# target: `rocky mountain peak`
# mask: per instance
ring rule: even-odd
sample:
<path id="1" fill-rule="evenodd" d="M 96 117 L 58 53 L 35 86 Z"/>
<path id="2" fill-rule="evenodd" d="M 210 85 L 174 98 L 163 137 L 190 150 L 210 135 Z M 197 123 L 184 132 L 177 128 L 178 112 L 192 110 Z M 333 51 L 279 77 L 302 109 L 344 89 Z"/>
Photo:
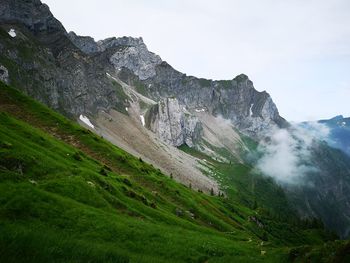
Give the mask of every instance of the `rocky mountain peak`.
<path id="1" fill-rule="evenodd" d="M 75 32 L 71 31 L 68 35 L 69 38 L 75 46 L 85 53 L 89 54 L 98 52 L 102 52 L 110 48 L 121 46 L 132 47 L 143 49 L 148 49 L 143 41 L 142 37 L 137 38 L 131 37 L 126 37 L 126 36 L 118 38 L 114 37 L 107 38 L 103 40 L 95 41 L 93 37 L 87 36 L 81 36 L 76 34 Z"/>
<path id="2" fill-rule="evenodd" d="M 94 53 L 99 51 L 99 48 L 93 37 L 87 36 L 79 36 L 74 32 L 72 31 L 68 33 L 68 34 L 69 39 L 71 40 L 73 44 L 83 52 L 89 54 Z"/>
<path id="3" fill-rule="evenodd" d="M 113 37 L 98 41 L 97 44 L 100 48 L 102 51 L 112 47 L 119 46 L 127 46 L 141 48 L 147 48 L 144 42 L 143 41 L 142 37 L 136 38 L 132 37 L 128 37 L 124 36 L 125 37 L 118 37 L 120 38 Z"/>
<path id="4" fill-rule="evenodd" d="M 48 6 L 44 4 L 39 0 L 14 1 L 8 0 L 2 0 L 0 4 L 0 23 L 20 23 L 24 25 L 29 29 L 35 33 L 45 32 L 66 31 L 62 25 L 52 14 Z"/>
<path id="5" fill-rule="evenodd" d="M 124 37 L 117 38 L 115 37 L 109 38 L 95 42 L 93 38 L 84 36 L 77 36 L 74 32 L 70 32 L 68 35 L 73 44 L 86 54 L 90 54 L 98 52 L 103 52 L 112 48 L 121 46 L 126 47 L 122 50 L 117 50 L 109 59 L 111 64 L 118 70 L 122 68 L 125 68 L 130 70 L 142 80 L 148 79 L 156 74 L 155 67 L 156 66 L 162 63 L 161 57 L 149 51 L 142 38 Z"/>
<path id="6" fill-rule="evenodd" d="M 241 82 L 249 80 L 249 77 L 246 75 L 242 73 L 242 74 L 237 75 L 233 80 L 238 81 L 236 82 Z"/>

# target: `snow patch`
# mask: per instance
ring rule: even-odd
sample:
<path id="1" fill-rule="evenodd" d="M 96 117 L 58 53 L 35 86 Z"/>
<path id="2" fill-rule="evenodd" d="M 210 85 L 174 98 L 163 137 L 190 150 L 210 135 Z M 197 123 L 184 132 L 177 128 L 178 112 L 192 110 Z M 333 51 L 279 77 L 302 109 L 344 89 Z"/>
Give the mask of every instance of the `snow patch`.
<path id="1" fill-rule="evenodd" d="M 106 72 L 106 75 L 114 80 L 118 82 L 117 79 L 110 74 Z"/>
<path id="2" fill-rule="evenodd" d="M 205 112 L 205 109 L 203 108 L 199 108 L 201 109 L 195 109 L 196 112 Z"/>
<path id="3" fill-rule="evenodd" d="M 80 120 L 90 127 L 94 129 L 95 127 L 94 126 L 86 116 L 82 115 L 80 115 L 79 118 Z"/>
<path id="4" fill-rule="evenodd" d="M 13 38 L 17 36 L 17 35 L 14 29 L 10 29 L 10 31 L 8 31 L 8 34 Z"/>
<path id="5" fill-rule="evenodd" d="M 249 112 L 249 116 L 252 116 L 253 115 L 252 108 L 254 104 L 251 104 Z"/>
<path id="6" fill-rule="evenodd" d="M 125 109 L 128 113 L 128 108 L 126 107 L 125 108 Z"/>
<path id="7" fill-rule="evenodd" d="M 343 126 L 346 126 L 346 122 L 343 122 L 342 121 L 341 126 L 345 127 Z"/>
<path id="8" fill-rule="evenodd" d="M 143 115 L 140 115 L 141 122 L 144 127 L 145 125 L 145 120 Z"/>

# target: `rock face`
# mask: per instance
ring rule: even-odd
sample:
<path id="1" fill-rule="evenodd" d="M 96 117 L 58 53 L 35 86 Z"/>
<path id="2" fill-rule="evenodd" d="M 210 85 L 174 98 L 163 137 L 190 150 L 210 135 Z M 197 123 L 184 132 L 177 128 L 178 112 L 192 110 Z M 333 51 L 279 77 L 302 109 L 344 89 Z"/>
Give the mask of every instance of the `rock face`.
<path id="1" fill-rule="evenodd" d="M 147 49 L 145 44 L 144 43 L 142 38 L 140 37 L 141 38 L 125 37 L 126 36 L 118 38 L 114 37 L 113 37 L 98 41 L 97 44 L 99 46 L 99 50 L 102 51 L 103 51 L 110 48 L 118 46 L 126 46 L 137 47 L 141 49 Z"/>
<path id="2" fill-rule="evenodd" d="M 50 49 L 56 57 L 65 47 L 73 46 L 66 36 L 67 34 L 63 26 L 52 14 L 46 4 L 42 4 L 40 0 L 12 1 L 14 0 L 2 0 L 0 3 L 0 24 L 17 24 L 28 29 L 34 35 L 38 42 L 43 44 Z"/>
<path id="3" fill-rule="evenodd" d="M 91 57 L 82 52 L 71 42 L 66 31 L 59 21 L 55 19 L 46 5 L 37 0 L 21 1 L 4 0 L 0 2 L 0 30 L 7 32 L 9 28 L 14 28 L 19 37 L 13 38 L 7 34 L 0 38 L 0 52 L 2 57 L 0 63 L 7 68 L 12 79 L 17 80 L 13 84 L 29 95 L 71 118 L 77 118 L 80 114 L 91 115 L 95 114 L 100 110 L 108 110 L 118 104 L 123 105 L 123 99 L 118 97 L 115 86 L 106 76 L 106 71 L 110 64 L 103 54 L 98 57 Z"/>
<path id="4" fill-rule="evenodd" d="M 9 84 L 9 76 L 7 68 L 1 65 L 0 66 L 0 81 L 2 81 L 7 84 Z"/>
<path id="5" fill-rule="evenodd" d="M 345 118 L 341 115 L 328 120 L 322 120 L 318 122 L 324 124 L 329 128 L 330 132 L 329 137 L 327 141 L 332 147 L 339 149 L 346 153 L 349 157 L 350 155 L 350 118 Z"/>
<path id="6" fill-rule="evenodd" d="M 98 46 L 94 39 L 92 37 L 86 36 L 77 36 L 74 32 L 70 31 L 68 35 L 69 38 L 75 46 L 85 53 L 90 54 L 95 53 L 100 51 Z"/>
<path id="7" fill-rule="evenodd" d="M 175 70 L 158 56 L 149 51 L 141 38 L 133 38 L 129 37 L 117 38 L 111 38 L 93 43 L 91 38 L 79 37 L 74 34 L 74 39 L 80 38 L 80 41 L 75 40 L 73 41 L 83 52 L 88 53 L 105 52 L 116 47 L 125 47 L 119 49 L 110 56 L 109 60 L 118 74 L 119 78 L 130 85 L 140 87 L 147 96 L 156 101 L 166 98 L 176 97 L 180 104 L 186 106 L 189 111 L 204 110 L 215 116 L 221 116 L 232 121 L 233 124 L 242 132 L 250 136 L 257 138 L 263 135 L 264 131 L 269 130 L 272 126 L 285 127 L 289 124 L 283 118 L 279 116 L 278 109 L 267 92 L 259 92 L 254 88 L 253 84 L 246 75 L 242 74 L 234 78 L 233 80 L 215 81 L 188 76 Z"/>
<path id="8" fill-rule="evenodd" d="M 166 143 L 176 146 L 179 146 L 186 143 L 188 146 L 192 147 L 195 143 L 201 137 L 202 127 L 197 117 L 194 116 L 188 113 L 184 108 L 180 106 L 178 100 L 175 98 L 167 98 L 161 100 L 158 104 L 153 106 L 146 116 L 147 123 L 147 127 L 151 130 L 156 133 L 159 138 Z"/>
<path id="9" fill-rule="evenodd" d="M 6 0 L 2 0 L 0 6 L 0 22 L 11 22 L 9 23 L 17 22 L 21 23 L 29 29 L 35 33 L 44 32 L 44 31 L 49 32 L 60 31 L 64 30 L 62 24 L 56 19 L 54 17 L 46 4 L 42 4 L 40 0 L 20 1 Z"/>
<path id="10" fill-rule="evenodd" d="M 276 107 L 268 93 L 255 90 L 252 82 L 243 74 L 238 76 L 232 80 L 226 81 L 215 81 L 190 77 L 175 70 L 165 62 L 156 66 L 156 75 L 145 80 L 139 79 L 142 82 L 147 95 L 153 99 L 158 100 L 165 97 L 175 97 L 179 100 L 180 104 L 185 105 L 191 111 L 200 110 L 204 110 L 215 116 L 221 116 L 232 121 L 233 124 L 242 132 L 250 136 L 258 137 L 265 131 L 273 126 L 284 127 L 288 125 L 286 121 L 280 116 Z M 134 79 L 130 75 L 129 71 L 123 71 L 123 68 L 119 73 L 120 78 L 127 82 Z"/>
<path id="11" fill-rule="evenodd" d="M 142 41 L 136 45 L 132 45 L 126 44 L 127 46 L 125 49 L 118 51 L 110 58 L 110 62 L 113 64 L 116 69 L 126 68 L 133 72 L 140 80 L 144 80 L 156 76 L 156 67 L 162 62 L 160 57 L 153 53 L 149 52 L 145 44 Z"/>

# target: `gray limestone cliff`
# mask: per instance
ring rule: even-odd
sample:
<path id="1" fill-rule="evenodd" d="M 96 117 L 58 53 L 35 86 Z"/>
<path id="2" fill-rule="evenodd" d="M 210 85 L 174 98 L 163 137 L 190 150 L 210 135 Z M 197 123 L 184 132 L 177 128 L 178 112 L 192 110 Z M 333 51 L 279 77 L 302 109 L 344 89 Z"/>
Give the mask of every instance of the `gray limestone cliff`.
<path id="1" fill-rule="evenodd" d="M 44 4 L 39 0 L 21 1 L 6 0 L 2 0 L 0 6 L 0 22 L 7 22 L 11 23 L 15 22 L 19 22 L 35 33 L 45 32 L 50 32 L 61 31 L 65 29 L 60 22 L 55 18 L 50 11 L 48 5 Z"/>
<path id="2" fill-rule="evenodd" d="M 106 72 L 116 73 L 121 80 L 133 86 L 146 96 L 156 101 L 166 98 L 175 97 L 179 104 L 187 108 L 189 115 L 182 112 L 182 116 L 190 116 L 194 112 L 198 110 L 204 110 L 215 116 L 221 116 L 231 121 L 242 132 L 251 136 L 257 137 L 265 131 L 275 125 L 280 126 L 286 125 L 284 119 L 279 116 L 278 111 L 270 96 L 265 92 L 256 91 L 251 81 L 244 75 L 240 75 L 233 80 L 215 81 L 191 77 L 177 71 L 165 62 L 157 55 L 149 51 L 141 38 L 122 37 L 118 38 L 110 38 L 96 42 L 93 38 L 78 36 L 73 32 L 67 33 L 59 21 L 55 19 L 47 6 L 36 0 L 21 2 L 6 0 L 0 3 L 0 21 L 6 31 L 11 26 L 15 26 L 19 37 L 0 40 L 0 50 L 7 59 L 15 59 L 16 63 L 23 71 L 10 73 L 12 79 L 16 79 L 19 87 L 25 87 L 24 91 L 28 94 L 70 117 L 75 117 L 83 113 L 95 115 L 99 110 L 107 110 L 111 108 L 122 108 L 126 102 L 113 84 L 111 80 L 106 77 Z M 29 51 L 24 54 L 18 51 L 22 41 L 33 38 L 37 38 L 40 44 L 28 43 Z M 181 124 L 182 129 L 181 134 L 188 133 L 186 126 Z M 177 140 L 172 138 L 173 145 L 178 145 Z M 166 133 L 165 129 L 157 134 Z M 7 69 L 11 65 L 3 64 Z M 27 57 L 30 52 L 30 61 Z M 192 145 L 189 139 L 187 144 Z"/>
<path id="3" fill-rule="evenodd" d="M 165 62 L 155 66 L 156 73 L 154 76 L 153 70 L 145 69 L 141 77 L 140 73 L 144 68 L 139 67 L 136 63 L 130 64 L 118 71 L 119 77 L 128 84 L 141 86 L 145 94 L 154 100 L 158 100 L 165 97 L 176 97 L 181 105 L 185 105 L 190 112 L 203 110 L 215 116 L 220 116 L 231 121 L 241 132 L 254 137 L 258 137 L 273 126 L 280 127 L 286 127 L 288 124 L 279 114 L 276 106 L 267 92 L 260 92 L 255 89 L 252 82 L 245 75 L 241 74 L 232 80 L 216 81 L 204 79 L 200 79 L 178 72 Z M 113 65 L 117 68 L 120 69 L 119 65 Z M 144 76 L 151 76 L 145 80 Z M 128 55 L 127 51 L 124 55 Z"/>
<path id="4" fill-rule="evenodd" d="M 106 72 L 115 73 L 122 81 L 133 86 L 144 95 L 156 101 L 161 101 L 166 98 L 175 97 L 181 107 L 186 107 L 188 112 L 181 111 L 181 116 L 188 116 L 197 111 L 205 111 L 209 114 L 222 117 L 231 121 L 234 126 L 242 132 L 253 137 L 258 137 L 273 126 L 284 127 L 287 123 L 279 114 L 277 108 L 268 93 L 257 91 L 248 77 L 242 74 L 231 80 L 217 81 L 196 78 L 177 71 L 155 54 L 149 51 L 141 38 L 122 37 L 118 38 L 110 38 L 96 42 L 90 37 L 80 37 L 73 32 L 67 33 L 59 21 L 55 19 L 47 6 L 38 0 L 22 1 L 3 0 L 0 4 L 0 22 L 5 30 L 12 26 L 19 32 L 19 37 L 13 38 L 9 37 L 0 39 L 0 50 L 5 58 L 9 60 L 14 60 L 22 72 L 10 72 L 10 82 L 17 82 L 18 87 L 24 87 L 25 92 L 55 109 L 71 117 L 75 117 L 82 113 L 89 114 L 94 114 L 101 110 L 107 110 L 111 108 L 122 108 L 125 101 L 123 96 L 106 76 Z M 182 117 L 181 121 L 176 125 L 182 129 L 180 134 L 192 133 L 187 129 L 196 122 L 189 118 Z M 21 42 L 34 38 L 38 39 L 40 46 L 33 42 L 28 43 L 28 51 L 24 54 L 19 53 Z M 167 134 L 165 126 L 160 124 L 159 128 L 165 130 L 156 132 L 160 134 Z M 180 140 L 172 135 L 171 141 L 177 146 Z M 10 66 L 3 63 L 6 68 Z M 188 144 L 193 144 L 188 140 Z"/>
<path id="5" fill-rule="evenodd" d="M 165 98 L 160 101 L 150 109 L 146 115 L 146 126 L 155 133 L 156 133 L 159 138 L 166 143 L 176 146 L 186 144 L 191 147 L 198 141 L 201 136 L 202 131 L 202 127 L 197 117 L 194 116 L 187 112 L 183 105 L 181 106 L 176 98 Z"/>
<path id="6" fill-rule="evenodd" d="M 155 54 L 149 51 L 141 38 L 133 38 L 129 37 L 117 38 L 111 38 L 101 41 L 95 42 L 95 49 L 86 50 L 86 45 L 92 40 L 82 36 L 79 44 L 75 44 L 85 53 L 111 51 L 109 61 L 117 73 L 120 79 L 129 84 L 137 87 L 147 96 L 156 101 L 161 100 L 164 98 L 174 97 L 191 112 L 198 110 L 204 110 L 215 116 L 221 116 L 232 121 L 233 124 L 242 132 L 246 134 L 257 138 L 274 126 L 279 127 L 285 127 L 289 125 L 279 114 L 276 106 L 267 92 L 260 92 L 255 89 L 252 82 L 246 75 L 242 74 L 231 80 L 216 81 L 192 77 L 177 71 Z M 124 47 L 117 50 L 113 52 L 114 47 Z M 81 44 L 83 40 L 87 40 L 85 46 Z"/>
<path id="7" fill-rule="evenodd" d="M 109 38 L 95 42 L 93 38 L 85 36 L 77 36 L 74 32 L 70 32 L 69 37 L 74 44 L 82 51 L 87 54 L 91 54 L 101 52 L 118 47 L 123 47 L 125 48 L 119 49 L 112 54 L 109 59 L 110 63 L 118 70 L 124 68 L 128 69 L 136 75 L 142 80 L 147 79 L 156 75 L 156 66 L 162 63 L 161 57 L 149 51 L 144 43 L 142 38 L 123 37 L 119 38 L 114 38 L 116 37 Z"/>
<path id="8" fill-rule="evenodd" d="M 72 31 L 68 33 L 68 36 L 72 43 L 82 51 L 85 53 L 90 54 L 95 53 L 100 51 L 99 47 L 93 38 L 88 36 L 79 36 L 74 33 Z"/>
<path id="9" fill-rule="evenodd" d="M 64 28 L 59 21 L 54 18 L 47 5 L 43 4 L 38 0 L 20 1 L 2 0 L 0 4 L 0 31 L 1 35 L 0 42 L 0 62 L 8 71 L 8 83 L 56 110 L 72 118 L 76 118 L 81 114 L 94 115 L 100 110 L 105 110 L 124 104 L 124 99 L 118 96 L 116 88 L 106 76 L 106 72 L 110 65 L 104 54 L 96 57 L 88 56 L 73 44 Z M 9 30 L 13 30 L 17 36 L 8 35 Z"/>
<path id="10" fill-rule="evenodd" d="M 144 44 L 137 46 L 127 46 L 126 48 L 116 52 L 110 59 L 110 61 L 114 66 L 118 70 L 122 68 L 126 68 L 132 70 L 134 74 L 136 74 L 141 80 L 145 80 L 155 76 L 156 74 L 156 67 L 162 62 L 159 56 L 158 56 L 153 53 L 149 52 Z"/>

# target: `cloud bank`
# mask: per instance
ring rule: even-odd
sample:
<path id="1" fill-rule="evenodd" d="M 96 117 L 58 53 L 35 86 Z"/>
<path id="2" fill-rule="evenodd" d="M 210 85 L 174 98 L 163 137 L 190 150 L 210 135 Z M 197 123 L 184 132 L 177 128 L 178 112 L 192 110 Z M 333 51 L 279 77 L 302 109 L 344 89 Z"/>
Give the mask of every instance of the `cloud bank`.
<path id="1" fill-rule="evenodd" d="M 258 151 L 261 157 L 257 161 L 256 166 L 262 173 L 275 179 L 278 183 L 285 184 L 299 184 L 303 183 L 306 175 L 310 173 L 314 173 L 319 170 L 311 164 L 311 148 L 316 140 L 325 140 L 328 138 L 330 131 L 328 127 L 322 124 L 314 122 L 316 123 L 309 123 L 308 127 L 296 124 L 288 129 L 274 129 L 268 138 L 260 142 L 258 147 Z"/>

